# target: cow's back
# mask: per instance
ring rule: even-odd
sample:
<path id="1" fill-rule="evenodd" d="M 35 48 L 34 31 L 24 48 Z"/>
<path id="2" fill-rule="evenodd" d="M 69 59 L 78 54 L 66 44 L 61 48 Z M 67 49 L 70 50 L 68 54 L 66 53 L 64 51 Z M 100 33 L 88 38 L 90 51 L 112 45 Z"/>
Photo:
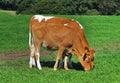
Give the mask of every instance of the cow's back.
<path id="1" fill-rule="evenodd" d="M 67 18 L 54 17 L 54 18 L 49 19 L 48 18 L 47 23 L 58 23 L 56 24 L 60 23 L 65 24 L 70 22 L 72 20 Z"/>

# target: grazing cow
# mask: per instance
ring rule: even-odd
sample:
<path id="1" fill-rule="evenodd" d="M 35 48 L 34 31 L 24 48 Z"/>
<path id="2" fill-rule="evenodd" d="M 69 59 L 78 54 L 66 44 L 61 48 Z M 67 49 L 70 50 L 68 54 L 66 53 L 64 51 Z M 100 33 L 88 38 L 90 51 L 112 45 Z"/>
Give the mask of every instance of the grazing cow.
<path id="1" fill-rule="evenodd" d="M 58 52 L 56 60 L 54 67 L 54 70 L 57 70 L 58 65 L 59 61 L 62 57 L 63 52 L 66 50 L 67 50 L 67 53 L 74 54 L 76 54 L 81 64 L 84 68 L 84 70 L 91 70 L 93 68 L 94 54 L 95 51 L 93 50 L 91 50 L 90 46 L 89 46 L 84 34 L 84 31 L 82 25 L 77 22 L 77 21 L 66 18 L 52 17 L 47 17 L 39 15 L 36 15 L 32 17 L 30 21 L 29 37 L 30 55 L 30 62 L 29 64 L 31 69 L 32 65 L 35 65 L 35 61 L 36 59 L 37 66 L 40 71 L 41 69 L 41 65 L 39 61 L 40 53 L 39 55 L 40 47 L 41 46 L 43 46 L 50 49 L 58 49 Z M 68 70 L 67 63 L 66 65 L 67 57 L 65 57 L 65 64 L 64 66 L 66 70 Z"/>

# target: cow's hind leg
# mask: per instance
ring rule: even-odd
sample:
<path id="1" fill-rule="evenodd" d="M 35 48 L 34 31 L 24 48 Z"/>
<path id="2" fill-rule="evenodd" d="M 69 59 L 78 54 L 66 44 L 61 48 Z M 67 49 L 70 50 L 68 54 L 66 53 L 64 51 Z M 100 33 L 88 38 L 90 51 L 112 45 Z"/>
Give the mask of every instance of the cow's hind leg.
<path id="1" fill-rule="evenodd" d="M 35 55 L 34 57 L 35 51 L 35 47 L 33 43 L 30 47 L 30 56 L 29 67 L 32 68 L 32 66 L 36 66 L 35 61 Z"/>
<path id="2" fill-rule="evenodd" d="M 36 50 L 35 54 L 36 62 L 38 69 L 41 70 L 42 68 L 41 67 L 40 61 L 39 57 L 40 59 L 40 54 L 38 50 Z"/>
<path id="3" fill-rule="evenodd" d="M 63 68 L 63 67 L 64 63 L 63 65 L 64 61 L 64 58 L 65 56 L 63 52 L 62 58 L 61 58 L 59 63 L 58 68 Z"/>
<path id="4" fill-rule="evenodd" d="M 35 43 L 35 56 L 37 67 L 40 71 L 42 68 L 41 69 L 40 58 L 39 60 L 40 56 L 40 45 L 41 45 L 40 41 L 36 40 Z"/>
<path id="5" fill-rule="evenodd" d="M 73 68 L 72 61 L 71 62 L 72 54 L 68 53 L 68 66 L 69 68 Z"/>

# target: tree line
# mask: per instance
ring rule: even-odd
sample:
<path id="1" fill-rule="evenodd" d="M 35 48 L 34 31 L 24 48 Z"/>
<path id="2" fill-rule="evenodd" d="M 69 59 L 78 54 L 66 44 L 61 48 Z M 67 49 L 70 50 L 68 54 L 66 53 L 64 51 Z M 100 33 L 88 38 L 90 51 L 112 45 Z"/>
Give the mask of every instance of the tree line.
<path id="1" fill-rule="evenodd" d="M 70 14 L 74 15 L 72 14 L 87 15 L 120 15 L 120 0 L 1 0 L 0 3 L 0 8 L 3 9 L 10 10 L 14 10 L 18 11 L 15 13 L 20 14 Z"/>

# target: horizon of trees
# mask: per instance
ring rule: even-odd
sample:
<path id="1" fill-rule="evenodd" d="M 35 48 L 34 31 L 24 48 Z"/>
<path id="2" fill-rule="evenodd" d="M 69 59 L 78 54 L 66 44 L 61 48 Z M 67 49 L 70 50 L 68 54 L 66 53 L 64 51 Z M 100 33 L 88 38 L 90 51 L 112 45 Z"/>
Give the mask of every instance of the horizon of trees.
<path id="1" fill-rule="evenodd" d="M 1 0 L 0 3 L 0 9 L 9 10 L 14 10 L 18 11 L 15 13 L 20 14 L 70 14 L 75 15 L 73 14 L 86 15 L 120 15 L 120 0 Z"/>

